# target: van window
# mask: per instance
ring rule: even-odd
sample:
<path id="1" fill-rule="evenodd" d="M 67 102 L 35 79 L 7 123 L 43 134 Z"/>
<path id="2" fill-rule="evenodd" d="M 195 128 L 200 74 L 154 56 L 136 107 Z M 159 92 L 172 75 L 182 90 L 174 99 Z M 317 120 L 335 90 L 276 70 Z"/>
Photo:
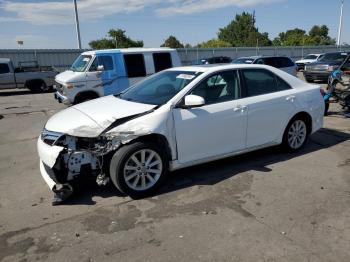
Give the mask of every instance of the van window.
<path id="1" fill-rule="evenodd" d="M 90 66 L 89 70 L 90 72 L 94 72 L 97 71 L 97 67 L 100 65 L 103 65 L 104 69 L 104 71 L 112 70 L 114 69 L 112 57 L 110 56 L 97 56 L 94 60 Z"/>
<path id="2" fill-rule="evenodd" d="M 158 72 L 172 67 L 172 62 L 170 53 L 154 53 L 153 56 L 155 71 L 156 72 Z"/>
<path id="3" fill-rule="evenodd" d="M 247 96 L 248 97 L 261 95 L 291 89 L 291 88 L 285 81 L 281 79 L 273 73 L 263 69 L 247 69 L 242 71 L 243 78 L 245 85 Z"/>
<path id="4" fill-rule="evenodd" d="M 113 65 L 113 61 L 111 56 L 98 56 L 98 59 L 99 65 L 103 65 L 104 66 L 104 70 L 109 71 L 107 70 L 112 70 L 114 69 Z"/>
<path id="5" fill-rule="evenodd" d="M 9 67 L 7 64 L 3 63 L 1 64 L 0 65 L 0 74 L 10 73 L 8 72 L 10 72 Z"/>
<path id="6" fill-rule="evenodd" d="M 144 60 L 144 56 L 141 54 L 125 54 L 124 57 L 125 65 L 128 78 L 129 77 L 142 77 L 146 76 L 146 70 Z"/>

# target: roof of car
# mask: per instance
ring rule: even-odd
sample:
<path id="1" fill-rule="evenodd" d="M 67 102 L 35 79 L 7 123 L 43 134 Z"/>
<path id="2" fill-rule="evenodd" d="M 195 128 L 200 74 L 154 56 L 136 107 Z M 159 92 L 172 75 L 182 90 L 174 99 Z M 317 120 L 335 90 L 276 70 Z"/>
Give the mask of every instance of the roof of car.
<path id="1" fill-rule="evenodd" d="M 122 49 L 110 49 L 94 50 L 88 51 L 81 53 L 84 55 L 92 55 L 96 54 L 113 53 L 141 53 L 154 52 L 175 51 L 175 49 L 167 48 L 126 48 Z"/>
<path id="2" fill-rule="evenodd" d="M 252 64 L 207 64 L 205 65 L 196 65 L 190 66 L 176 67 L 168 69 L 168 70 L 179 71 L 199 72 L 204 72 L 221 70 L 230 69 L 235 69 L 254 68 L 272 68 L 272 67 L 264 65 Z"/>

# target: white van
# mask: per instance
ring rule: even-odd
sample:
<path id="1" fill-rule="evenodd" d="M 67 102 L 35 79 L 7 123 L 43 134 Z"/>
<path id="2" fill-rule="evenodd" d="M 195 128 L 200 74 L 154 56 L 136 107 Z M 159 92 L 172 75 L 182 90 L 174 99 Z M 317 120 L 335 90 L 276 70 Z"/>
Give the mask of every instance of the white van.
<path id="1" fill-rule="evenodd" d="M 139 81 L 148 76 L 168 68 L 180 66 L 181 64 L 177 51 L 175 49 L 163 48 L 152 49 L 146 48 L 130 48 L 126 49 L 118 49 L 90 51 L 82 53 L 73 64 L 70 69 L 56 76 L 55 81 L 56 83 L 55 88 L 57 91 L 54 96 L 60 103 L 71 104 L 79 103 L 96 98 L 112 94 L 117 94 Z"/>

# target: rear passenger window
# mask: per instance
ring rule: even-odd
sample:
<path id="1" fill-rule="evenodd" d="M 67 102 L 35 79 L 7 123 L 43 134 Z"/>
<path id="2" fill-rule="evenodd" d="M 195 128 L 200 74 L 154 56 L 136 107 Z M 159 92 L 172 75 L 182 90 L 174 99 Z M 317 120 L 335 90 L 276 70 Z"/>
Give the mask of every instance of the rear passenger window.
<path id="1" fill-rule="evenodd" d="M 158 72 L 172 67 L 172 62 L 170 53 L 154 53 L 153 56 L 155 71 L 156 72 Z"/>
<path id="2" fill-rule="evenodd" d="M 246 92 L 248 97 L 261 95 L 290 89 L 291 88 L 286 82 L 275 75 L 271 72 L 261 69 L 248 69 L 242 71 L 243 76 L 243 80 L 245 84 Z"/>
<path id="3" fill-rule="evenodd" d="M 128 77 L 142 77 L 146 76 L 146 70 L 144 60 L 144 56 L 141 54 L 125 54 L 124 57 L 125 64 Z"/>
<path id="4" fill-rule="evenodd" d="M 7 64 L 0 64 L 0 74 L 2 74 L 9 73 L 10 72 L 9 68 Z"/>

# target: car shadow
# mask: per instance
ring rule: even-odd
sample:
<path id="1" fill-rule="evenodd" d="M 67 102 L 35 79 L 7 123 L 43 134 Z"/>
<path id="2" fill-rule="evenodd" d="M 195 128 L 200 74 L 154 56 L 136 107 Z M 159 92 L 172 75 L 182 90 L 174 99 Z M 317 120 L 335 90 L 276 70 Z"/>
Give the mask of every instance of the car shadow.
<path id="1" fill-rule="evenodd" d="M 271 147 L 240 155 L 187 168 L 182 169 L 171 173 L 167 182 L 155 195 L 149 196 L 151 197 L 176 191 L 197 185 L 199 186 L 204 185 L 208 186 L 216 184 L 244 172 L 251 171 L 270 172 L 273 170 L 267 166 L 277 163 L 287 161 L 291 159 L 331 147 L 344 142 L 350 139 L 350 134 L 331 129 L 324 128 L 311 136 L 307 144 L 301 151 L 294 153 L 286 153 L 279 147 Z M 94 205 L 96 202 L 92 199 L 95 195 L 104 198 L 108 198 L 117 196 L 122 197 L 126 197 L 116 189 L 111 182 L 107 187 L 99 187 L 94 183 L 89 182 L 89 184 L 80 186 L 80 191 L 64 204 L 69 205 Z"/>
<path id="2" fill-rule="evenodd" d="M 39 92 L 33 92 L 29 90 L 25 89 L 19 89 L 21 90 L 16 89 L 15 90 L 3 91 L 0 92 L 0 97 L 16 96 L 21 95 L 28 95 L 43 94 L 52 93 L 55 91 L 49 91 L 41 93 Z"/>

